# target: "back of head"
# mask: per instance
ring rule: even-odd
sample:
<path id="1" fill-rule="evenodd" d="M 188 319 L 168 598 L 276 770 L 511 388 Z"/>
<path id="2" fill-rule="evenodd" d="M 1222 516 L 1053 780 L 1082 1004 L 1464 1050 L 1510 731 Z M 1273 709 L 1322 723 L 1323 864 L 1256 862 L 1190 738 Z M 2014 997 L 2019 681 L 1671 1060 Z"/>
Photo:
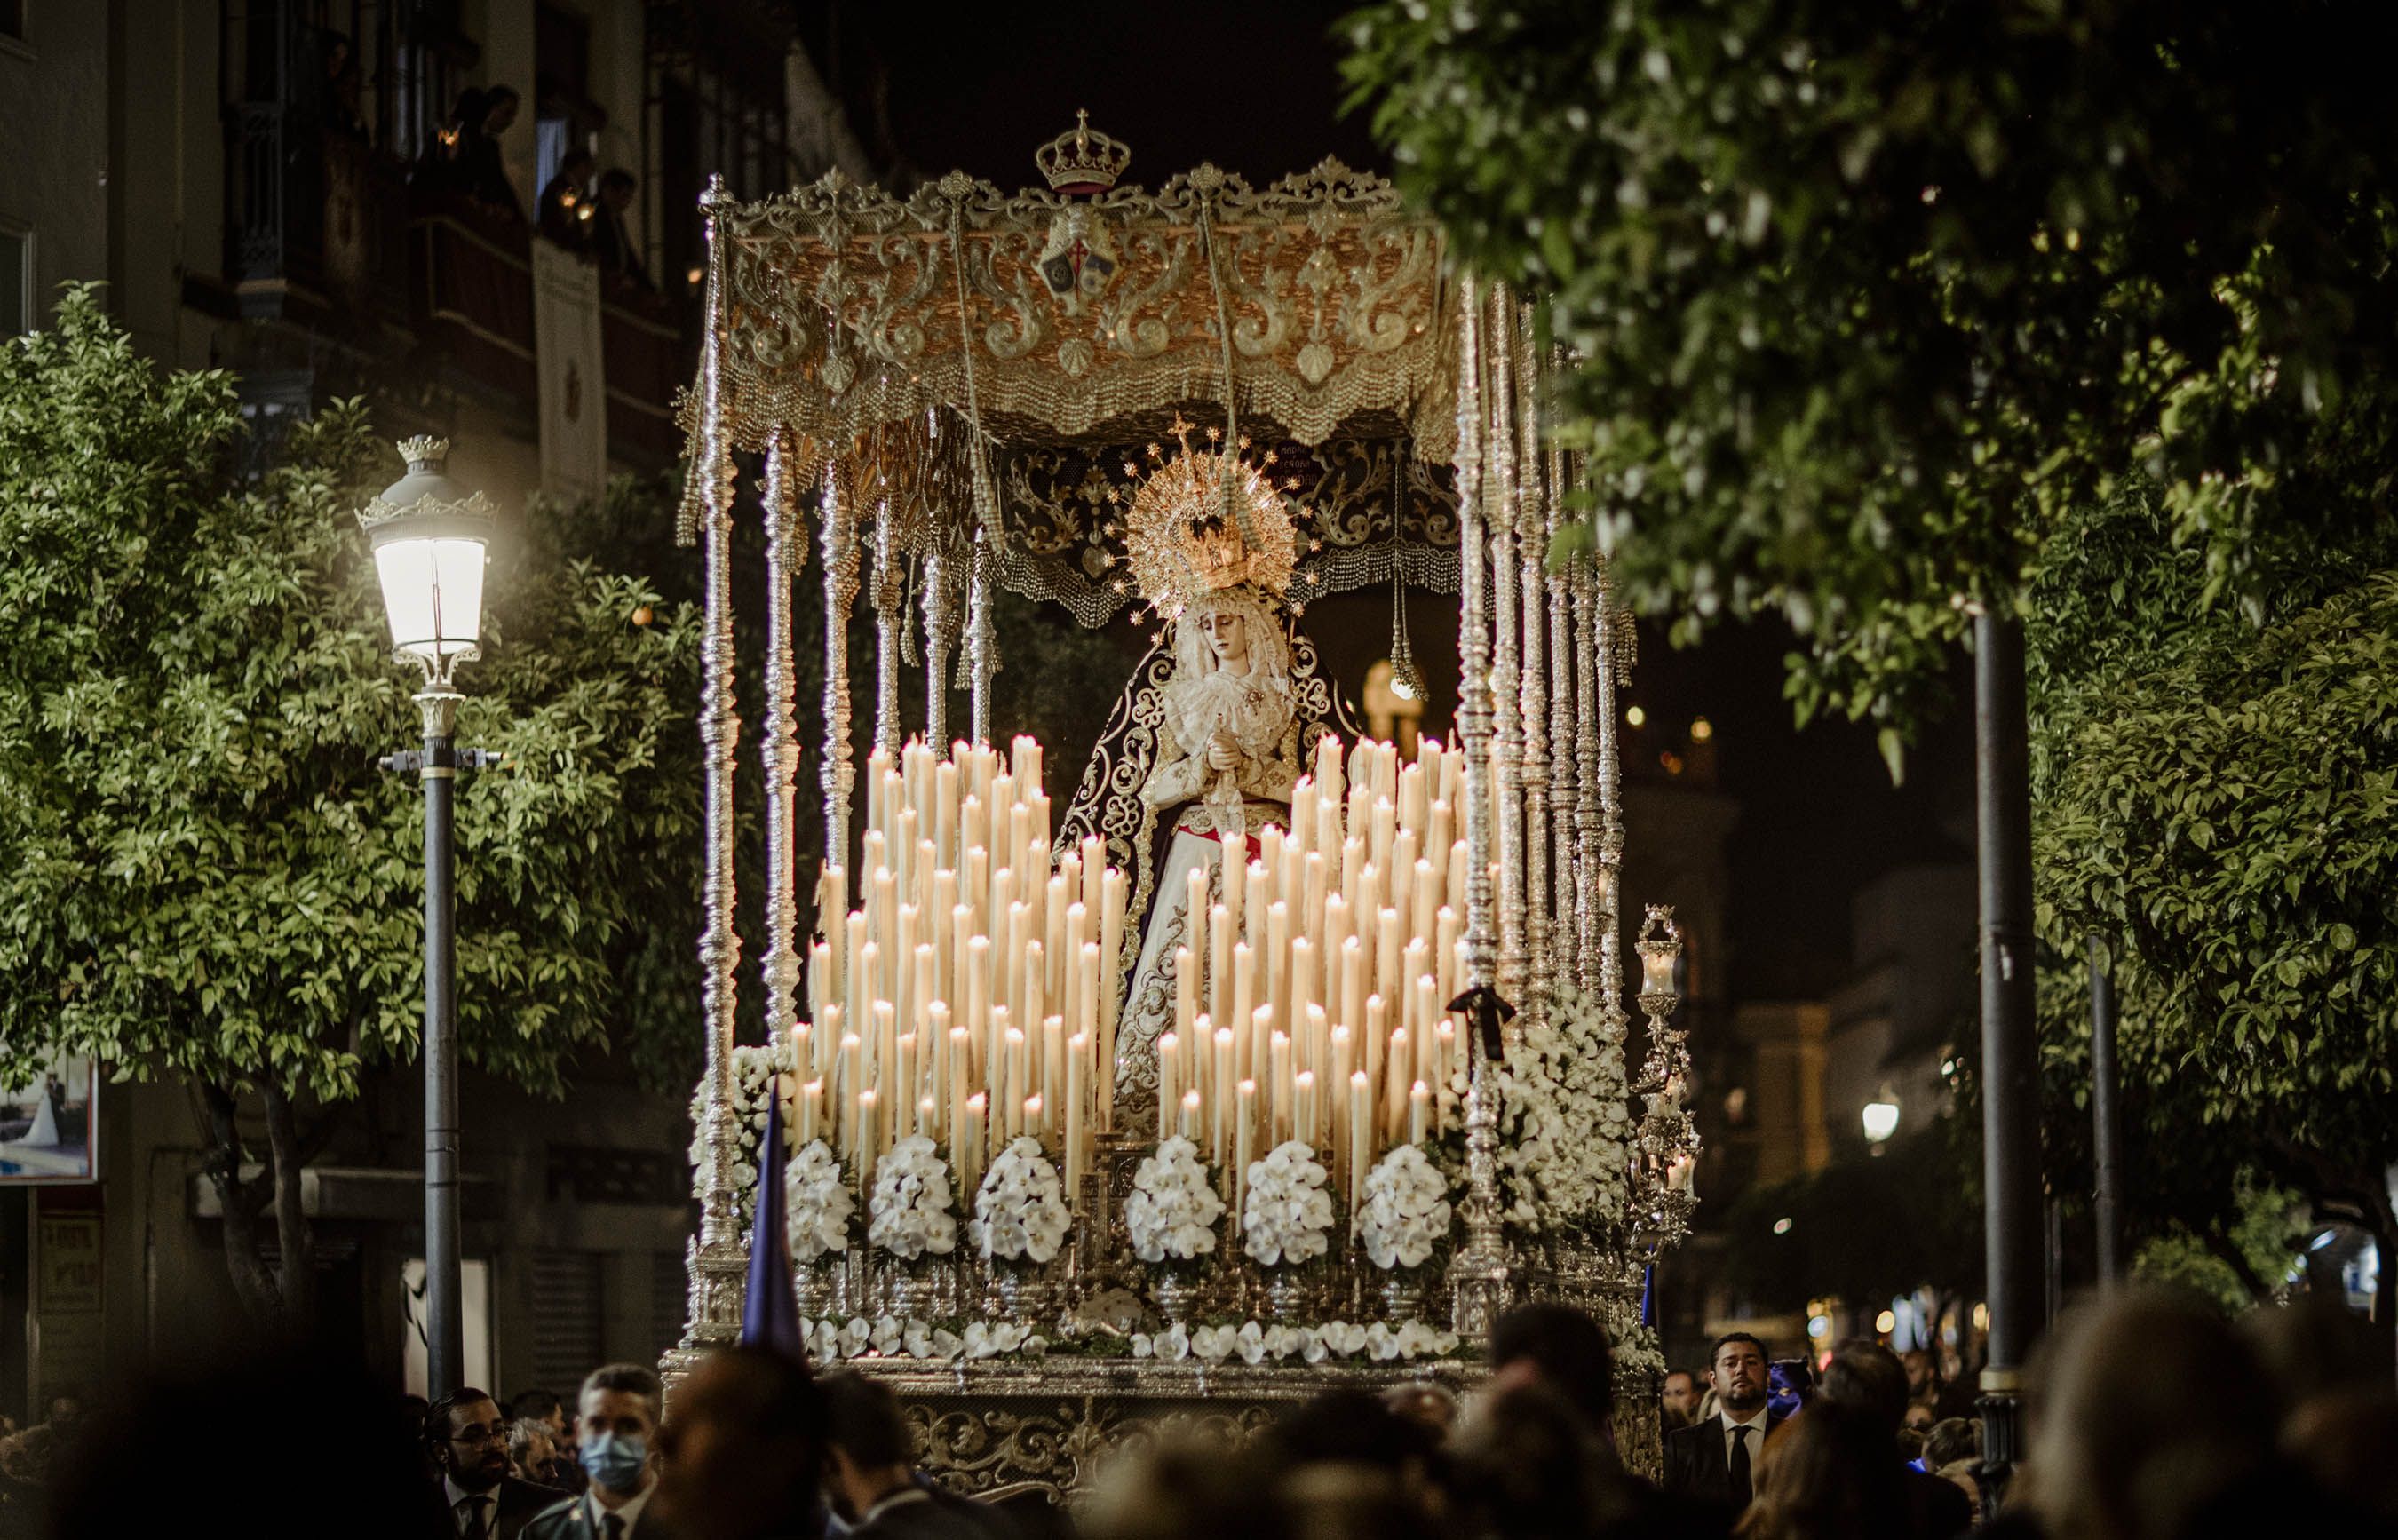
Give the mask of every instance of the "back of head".
<path id="1" fill-rule="evenodd" d="M 1859 1338 L 1839 1343 L 1821 1378 L 1817 1398 L 1879 1421 L 1894 1435 L 1905 1420 L 1908 1389 L 1905 1368 L 1893 1351 L 1875 1340 Z"/>
<path id="2" fill-rule="evenodd" d="M 1926 1469 L 1934 1473 L 1961 1460 L 1970 1460 L 1979 1455 L 1979 1423 L 1971 1419 L 1957 1417 L 1938 1421 L 1926 1434 L 1923 1448 L 1923 1459 Z"/>
<path id="3" fill-rule="evenodd" d="M 357 1367 L 327 1363 L 320 1354 L 250 1351 L 151 1378 L 98 1405 L 88 1427 L 65 1450 L 49 1480 L 49 1530 L 61 1537 L 181 1534 L 236 1521 L 247 1536 L 323 1536 L 334 1514 L 340 1533 L 368 1540 L 422 1536 L 424 1519 L 422 1470 L 411 1442 L 385 1435 L 393 1421 L 390 1393 Z M 226 1437 L 238 1428 L 261 1437 L 297 1415 L 315 1427 L 368 1433 L 341 1442 L 338 1458 L 294 1458 L 274 1466 L 270 1493 L 251 1492 L 249 1500 L 230 1496 Z M 202 1431 L 195 1420 L 232 1419 L 224 1427 Z"/>
<path id="4" fill-rule="evenodd" d="M 1819 1398 L 1768 1437 L 1758 1472 L 1756 1497 L 1735 1532 L 1745 1540 L 1883 1540 L 1902 1533 L 1904 1500 L 1900 1488 L 1901 1465 L 1892 1448 L 1890 1433 L 1877 1415 Z"/>
<path id="5" fill-rule="evenodd" d="M 914 1463 L 915 1446 L 896 1397 L 883 1385 L 849 1370 L 825 1375 L 819 1383 L 826 1404 L 829 1443 L 862 1470 L 878 1470 Z"/>
<path id="6" fill-rule="evenodd" d="M 2285 1414 L 2315 1397 L 2349 1389 L 2387 1390 L 2390 1385 L 2388 1341 L 2365 1319 L 2328 1293 L 2305 1293 L 2278 1308 L 2254 1310 L 2241 1319 L 2240 1331 L 2274 1383 Z"/>
<path id="7" fill-rule="evenodd" d="M 2276 1418 L 2268 1381 L 2239 1337 L 2213 1308 L 2188 1296 L 2152 1290 L 2116 1292 L 2067 1313 L 2040 1352 L 2046 1384 L 2037 1398 L 2025 1479 L 2026 1498 L 2054 1540 L 2176 1534 L 2217 1494 L 2256 1475 L 2270 1456 Z"/>
<path id="8" fill-rule="evenodd" d="M 1614 1401 L 1612 1354 L 1605 1332 L 1589 1314 L 1560 1304 L 1536 1303 L 1517 1306 L 1502 1317 L 1492 1329 L 1489 1347 L 1490 1366 L 1495 1372 L 1516 1363 L 1531 1365 L 1543 1385 L 1570 1400 L 1580 1414 L 1596 1429 L 1605 1430 L 1611 1422 Z"/>
<path id="9" fill-rule="evenodd" d="M 557 1394 L 546 1389 L 535 1388 L 520 1391 L 508 1400 L 505 1409 L 511 1418 L 542 1421 L 561 1412 L 561 1402 Z"/>
<path id="10" fill-rule="evenodd" d="M 804 1366 L 780 1354 L 758 1347 L 736 1346 L 711 1353 L 678 1388 L 673 1412 L 659 1434 L 665 1466 L 655 1493 L 660 1526 L 670 1532 L 727 1540 L 798 1533 L 816 1519 L 827 1421 L 824 1396 Z"/>
<path id="11" fill-rule="evenodd" d="M 1436 1452 L 1437 1439 L 1421 1422 L 1401 1415 L 1381 1398 L 1358 1389 L 1340 1389 L 1323 1393 L 1286 1415 L 1274 1427 L 1272 1442 L 1280 1457 L 1292 1465 L 1351 1464 L 1395 1471 L 1427 1461 Z"/>
<path id="12" fill-rule="evenodd" d="M 1291 1540 L 1280 1506 L 1259 1500 L 1271 1477 L 1253 1452 L 1233 1449 L 1223 1437 L 1205 1427 L 1191 1427 L 1167 1435 L 1152 1447 L 1129 1449 L 1101 1464 L 1089 1496 L 1080 1510 L 1080 1532 L 1095 1540 Z"/>
<path id="13" fill-rule="evenodd" d="M 1594 1503 L 1594 1473 L 1590 1458 L 1594 1430 L 1572 1401 L 1545 1383 L 1508 1385 L 1473 1406 L 1451 1444 L 1462 1500 L 1480 1506 L 1480 1522 L 1490 1533 L 1506 1538 L 1568 1535 L 1585 1527 Z"/>

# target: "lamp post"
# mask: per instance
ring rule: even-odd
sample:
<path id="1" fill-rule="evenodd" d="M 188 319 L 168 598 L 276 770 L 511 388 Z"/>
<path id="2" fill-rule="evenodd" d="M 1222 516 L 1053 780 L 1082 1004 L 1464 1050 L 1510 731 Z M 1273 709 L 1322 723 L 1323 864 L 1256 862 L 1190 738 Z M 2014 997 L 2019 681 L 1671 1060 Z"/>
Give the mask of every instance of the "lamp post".
<path id="1" fill-rule="evenodd" d="M 1682 949 L 1681 936 L 1670 905 L 1650 905 L 1635 946 L 1643 968 L 1637 1002 L 1650 1025 L 1650 1049 L 1634 1092 L 1645 1107 L 1636 1132 L 1637 1213 L 1647 1242 L 1658 1251 L 1685 1236 L 1696 1201 L 1693 1186 L 1699 1141 L 1688 1102 L 1691 1065 L 1684 1031 L 1669 1023 L 1681 1000 L 1677 978 Z"/>
<path id="2" fill-rule="evenodd" d="M 396 655 L 420 666 L 425 685 L 414 697 L 422 712 L 423 750 L 384 756 L 383 768 L 419 777 L 424 802 L 424 941 L 425 1247 L 429 1397 L 439 1398 L 463 1382 L 463 1327 L 460 1311 L 459 1150 L 452 870 L 453 796 L 457 771 L 495 762 L 497 756 L 454 747 L 456 665 L 478 657 L 483 580 L 492 509 L 482 493 L 467 493 L 446 475 L 447 441 L 419 435 L 397 445 L 408 472 L 357 514 L 374 555 Z"/>

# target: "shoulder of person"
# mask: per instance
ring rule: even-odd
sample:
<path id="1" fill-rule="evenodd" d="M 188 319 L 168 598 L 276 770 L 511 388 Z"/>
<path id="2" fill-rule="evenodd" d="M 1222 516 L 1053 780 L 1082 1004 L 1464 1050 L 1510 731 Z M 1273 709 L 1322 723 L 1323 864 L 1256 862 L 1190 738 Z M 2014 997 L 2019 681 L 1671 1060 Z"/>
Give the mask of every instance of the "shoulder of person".
<path id="1" fill-rule="evenodd" d="M 569 1494 L 561 1496 L 528 1520 L 520 1534 L 520 1540 L 574 1540 L 590 1533 L 581 1497 Z"/>
<path id="2" fill-rule="evenodd" d="M 537 1514 L 562 1501 L 573 1501 L 573 1494 L 563 1490 L 516 1477 L 503 1478 L 500 1492 L 503 1508 L 518 1508 Z"/>

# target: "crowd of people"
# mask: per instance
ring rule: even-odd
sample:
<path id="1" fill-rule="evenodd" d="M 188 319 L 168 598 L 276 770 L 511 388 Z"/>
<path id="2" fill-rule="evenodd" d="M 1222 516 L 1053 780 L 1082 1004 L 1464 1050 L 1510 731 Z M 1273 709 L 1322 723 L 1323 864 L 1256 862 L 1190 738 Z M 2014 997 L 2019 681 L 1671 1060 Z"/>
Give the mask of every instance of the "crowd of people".
<path id="1" fill-rule="evenodd" d="M 1488 1344 L 1488 1373 L 1462 1400 L 1436 1383 L 1328 1389 L 1248 1439 L 1228 1419 L 1193 1418 L 1100 1456 L 1098 1479 L 1071 1508 L 1029 1493 L 996 1505 L 956 1495 L 930 1478 L 902 1407 L 882 1383 L 850 1370 L 826 1373 L 761 1347 L 732 1348 L 706 1358 L 667 1405 L 656 1373 L 634 1363 L 596 1369 L 572 1394 L 459 1392 L 398 1409 L 366 1383 L 311 1359 L 258 1357 L 159 1382 L 51 1439 L 47 1522 L 20 1532 L 78 1537 L 186 1530 L 484 1540 L 1058 1540 L 1078 1532 L 1096 1540 L 1942 1540 L 1978 1530 L 1994 1540 L 2202 1540 L 2265 1533 L 2398 1533 L 2398 1408 L 2385 1341 L 2342 1311 L 2293 1306 L 2230 1324 L 2208 1307 L 2174 1296 L 2129 1290 L 2082 1307 L 2050 1334 L 2033 1371 L 2028 1452 L 2001 1495 L 1979 1463 L 1972 1419 L 1908 1417 L 1941 1410 L 1900 1358 L 1871 1339 L 1844 1343 L 1795 1376 L 1753 1335 L 1718 1341 L 1705 1370 L 1666 1378 L 1662 1479 L 1643 1479 L 1618 1446 L 1612 1349 L 1594 1319 L 1563 1304 L 1527 1304 L 1502 1317 Z"/>

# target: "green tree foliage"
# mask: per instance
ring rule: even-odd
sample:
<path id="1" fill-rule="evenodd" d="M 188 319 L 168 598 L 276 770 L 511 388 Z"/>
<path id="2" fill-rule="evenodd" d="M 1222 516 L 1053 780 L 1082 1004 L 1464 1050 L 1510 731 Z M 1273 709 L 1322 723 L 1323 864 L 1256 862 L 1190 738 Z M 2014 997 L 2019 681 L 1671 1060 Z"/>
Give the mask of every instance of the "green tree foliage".
<path id="1" fill-rule="evenodd" d="M 310 1256 L 298 1171 L 366 1075 L 413 1057 L 421 1035 L 422 829 L 416 785 L 373 764 L 414 735 L 413 680 L 391 661 L 375 580 L 353 512 L 395 466 L 355 402 L 336 406 L 293 430 L 282 465 L 250 486 L 233 474 L 240 422 L 229 376 L 153 370 L 85 289 L 67 295 L 54 330 L 0 345 L 0 596 L 12 643 L 0 660 L 0 1080 L 62 1051 L 92 1054 L 113 1074 L 185 1084 L 213 1140 L 209 1174 L 223 1200 L 236 1288 L 263 1321 L 305 1317 Z M 539 1093 L 558 1094 L 577 1054 L 668 1029 L 657 993 L 626 986 L 695 900 L 698 809 L 693 734 L 697 616 L 661 606 L 641 579 L 499 550 L 491 577 L 485 662 L 468 666 L 461 740 L 505 752 L 506 766 L 465 780 L 457 817 L 462 1041 L 468 1060 Z M 267 1175 L 247 1176 L 243 1105 L 263 1104 Z M 262 1218 L 272 1202 L 284 1268 L 264 1265 Z"/>
<path id="2" fill-rule="evenodd" d="M 2160 1215 L 2221 1245 L 2241 1209 L 2234 1196 L 2270 1177 L 2375 1228 L 2388 1256 L 2398 1242 L 2383 1174 L 2398 1154 L 2398 532 L 2382 523 L 2272 554 L 2258 628 L 2203 602 L 2211 575 L 2203 557 L 2166 539 L 2167 514 L 2129 494 L 2062 526 L 2033 585 L 2035 856 L 2042 938 L 2077 959 L 2085 936 L 2106 937 L 2115 957 L 2122 1049 L 2141 1134 L 2215 1196 L 2187 1192 Z M 2044 1034 L 2068 1087 L 2086 1087 L 2086 1011 L 2076 977 L 2043 992 Z"/>
<path id="3" fill-rule="evenodd" d="M 1410 195 L 1437 213 L 1465 265 L 1543 298 L 1546 325 L 1577 357 L 1562 394 L 1596 484 L 1596 533 L 1643 608 L 1676 608 L 1682 636 L 1722 615 L 1781 610 L 1808 642 L 1790 681 L 1802 713 L 1829 703 L 1905 728 L 1975 605 L 2011 605 L 2052 524 L 2136 468 L 2158 488 L 2162 529 L 2203 552 L 2207 586 L 2257 597 L 2257 538 L 2283 527 L 2327 528 L 2383 505 L 2380 482 L 2355 470 L 2391 458 L 2391 354 L 2398 336 L 2391 180 L 2398 127 L 2356 36 L 2364 7 L 2321 0 L 2272 7 L 2083 4 L 1926 5 L 1911 0 L 1519 0 L 1509 5 L 1385 0 L 1348 18 L 1348 74 Z"/>

